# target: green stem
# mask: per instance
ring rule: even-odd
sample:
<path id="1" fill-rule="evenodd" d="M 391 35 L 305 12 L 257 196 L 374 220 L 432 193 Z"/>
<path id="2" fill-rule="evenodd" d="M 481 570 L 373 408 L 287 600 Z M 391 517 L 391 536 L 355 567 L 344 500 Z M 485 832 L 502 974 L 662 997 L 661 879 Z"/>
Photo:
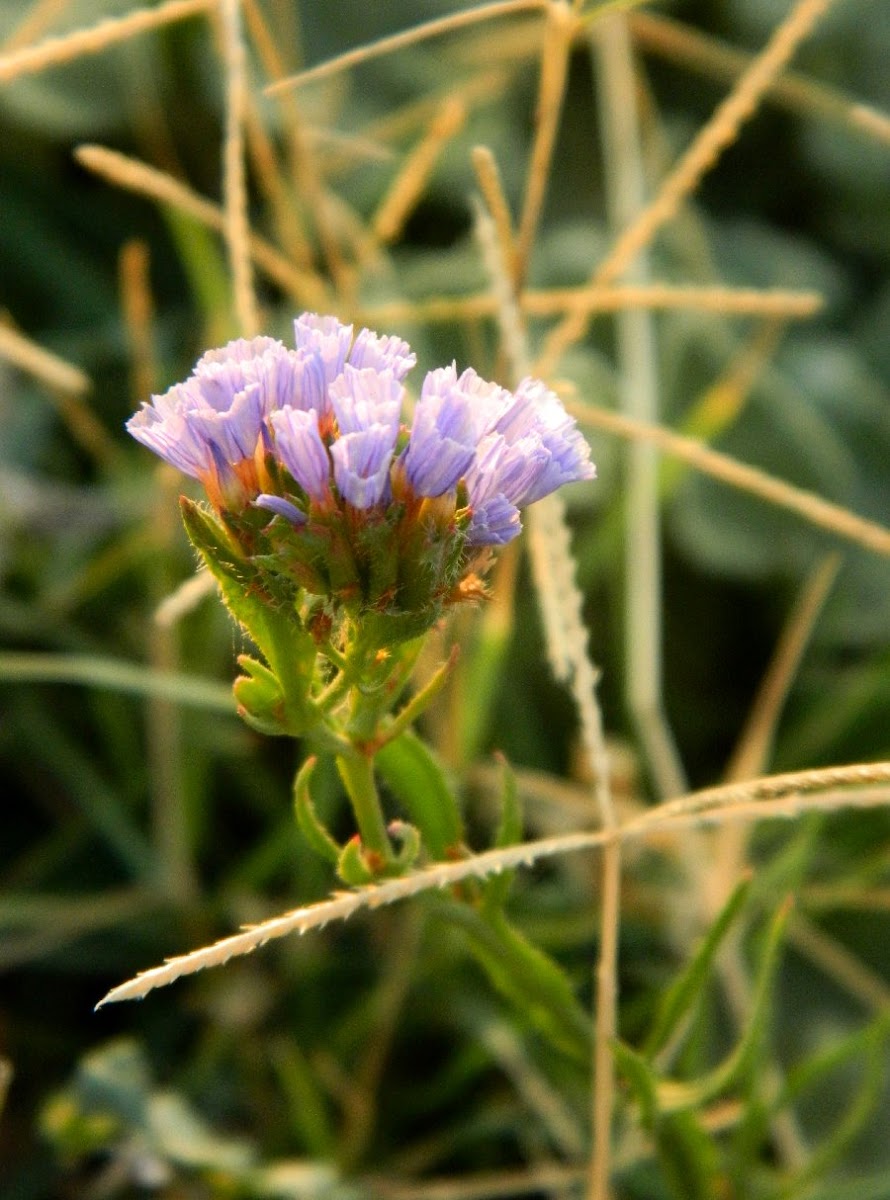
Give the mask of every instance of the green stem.
<path id="1" fill-rule="evenodd" d="M 396 738 L 409 728 L 417 717 L 444 687 L 457 660 L 459 647 L 455 644 L 447 661 L 440 666 L 425 686 L 414 695 L 392 719 L 379 738 L 379 746 L 383 746 Z"/>
<path id="2" fill-rule="evenodd" d="M 339 755 L 336 760 L 340 775 L 349 796 L 358 825 L 364 849 L 380 854 L 388 864 L 392 858 L 392 851 L 374 777 L 373 758 L 358 751 Z"/>

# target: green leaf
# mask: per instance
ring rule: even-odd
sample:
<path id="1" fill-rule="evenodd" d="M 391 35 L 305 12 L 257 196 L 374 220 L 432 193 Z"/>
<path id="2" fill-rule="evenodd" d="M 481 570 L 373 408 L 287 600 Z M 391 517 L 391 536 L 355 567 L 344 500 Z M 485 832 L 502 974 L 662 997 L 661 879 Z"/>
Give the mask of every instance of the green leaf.
<path id="1" fill-rule="evenodd" d="M 838 1161 L 851 1142 L 856 1138 L 880 1101 L 887 1068 L 886 1045 L 890 1031 L 890 1012 L 882 1012 L 876 1019 L 823 1052 L 812 1056 L 789 1074 L 775 1104 L 776 1112 L 793 1103 L 803 1092 L 844 1066 L 855 1056 L 861 1056 L 863 1063 L 862 1077 L 858 1089 L 843 1107 L 843 1115 L 827 1138 L 813 1148 L 805 1167 L 795 1175 L 781 1194 L 789 1197 L 799 1192 L 803 1186 L 828 1172 Z"/>
<path id="2" fill-rule="evenodd" d="M 726 1190 L 718 1181 L 719 1165 L 717 1149 L 712 1136 L 704 1128 L 696 1116 L 692 1112 L 673 1113 L 657 1122 L 655 1132 L 656 1150 L 670 1187 L 678 1200 L 717 1200 Z"/>
<path id="3" fill-rule="evenodd" d="M 665 993 L 655 1015 L 643 1052 L 651 1060 L 677 1033 L 681 1023 L 695 1003 L 699 1000 L 708 981 L 716 954 L 731 926 L 747 900 L 751 887 L 750 876 L 741 881 L 731 895 L 704 938 L 687 966 Z"/>
<path id="4" fill-rule="evenodd" d="M 663 1080 L 658 1087 L 658 1104 L 662 1114 L 694 1109 L 708 1103 L 723 1093 L 741 1077 L 753 1063 L 761 1047 L 768 1023 L 769 1006 L 772 984 L 778 965 L 785 927 L 790 913 L 790 904 L 786 902 L 779 909 L 766 932 L 766 940 L 751 1002 L 748 1022 L 738 1043 L 722 1063 L 700 1078 L 690 1082 Z"/>
<path id="5" fill-rule="evenodd" d="M 442 767 L 430 749 L 412 731 L 406 731 L 380 749 L 375 756 L 374 763 L 380 777 L 408 814 L 412 823 L 419 829 L 428 853 L 437 861 L 450 859 L 463 843 L 464 831 L 459 809 Z"/>
<path id="6" fill-rule="evenodd" d="M 445 910 L 450 920 L 462 928 L 474 955 L 495 987 L 514 1007 L 520 1019 L 529 1023 L 557 1049 L 578 1062 L 588 1063 L 590 1054 L 590 1018 L 579 1003 L 568 979 L 559 966 L 542 951 L 533 945 L 498 912 L 481 912 L 467 904 L 449 904 Z"/>
<path id="7" fill-rule="evenodd" d="M 500 822 L 494 840 L 494 846 L 498 848 L 517 844 L 522 837 L 522 811 L 518 795 L 515 775 L 505 757 L 498 754 L 502 777 Z M 483 886 L 486 907 L 494 910 L 503 909 L 516 874 L 515 870 L 506 870 L 487 879 Z"/>
<path id="8" fill-rule="evenodd" d="M 657 1091 L 658 1079 L 648 1059 L 625 1043 L 619 1041 L 614 1044 L 613 1051 L 617 1067 L 629 1084 L 640 1106 L 642 1123 L 645 1128 L 651 1132 L 655 1126 L 658 1114 L 657 1099 Z"/>

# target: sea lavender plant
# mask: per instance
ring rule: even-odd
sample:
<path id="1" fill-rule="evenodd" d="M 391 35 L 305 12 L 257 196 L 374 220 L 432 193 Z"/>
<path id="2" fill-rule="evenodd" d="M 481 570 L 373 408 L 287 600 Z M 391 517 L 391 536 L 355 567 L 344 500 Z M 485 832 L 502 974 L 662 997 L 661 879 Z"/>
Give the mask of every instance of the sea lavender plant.
<path id="1" fill-rule="evenodd" d="M 303 776 L 297 789 L 299 814 L 315 845 L 336 861 L 341 878 L 353 884 L 407 869 L 422 849 L 435 854 L 460 852 L 461 830 L 456 813 L 451 823 L 452 845 L 442 844 L 442 816 L 418 808 L 416 826 L 385 824 L 374 778 L 374 758 L 385 745 L 404 732 L 447 675 L 447 663 L 428 686 L 395 713 L 425 635 L 451 605 L 483 598 L 493 552 L 520 533 L 520 509 L 569 482 L 594 478 L 589 448 L 557 397 L 540 382 L 527 378 L 513 392 L 452 365 L 429 372 L 423 380 L 410 429 L 403 425 L 404 379 L 417 360 L 404 340 L 341 324 L 336 318 L 305 314 L 295 321 L 295 350 L 268 336 L 237 340 L 203 355 L 189 379 L 145 404 L 128 422 L 129 433 L 164 459 L 203 484 L 210 507 L 182 498 L 183 517 L 192 542 L 221 587 L 224 600 L 266 660 L 242 654 L 235 692 L 243 719 L 264 732 L 306 737 L 321 750 L 334 753 L 357 818 L 359 837 L 339 848 L 314 815 Z"/>

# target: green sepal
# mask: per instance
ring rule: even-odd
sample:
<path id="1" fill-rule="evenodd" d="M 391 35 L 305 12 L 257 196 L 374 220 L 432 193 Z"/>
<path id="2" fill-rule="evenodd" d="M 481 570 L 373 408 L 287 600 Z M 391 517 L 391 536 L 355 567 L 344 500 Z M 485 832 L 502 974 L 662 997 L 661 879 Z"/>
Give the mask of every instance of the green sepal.
<path id="1" fill-rule="evenodd" d="M 379 605 L 385 607 L 395 596 L 399 567 L 398 545 L 393 532 L 401 506 L 393 506 L 392 512 L 385 517 L 371 514 L 355 533 L 355 544 L 364 602 L 371 607 Z"/>
<path id="2" fill-rule="evenodd" d="M 299 770 L 294 782 L 294 806 L 298 826 L 312 849 L 322 857 L 336 866 L 341 859 L 342 849 L 330 834 L 318 816 L 309 791 L 311 777 L 317 763 L 316 756 L 310 756 Z"/>
<path id="3" fill-rule="evenodd" d="M 442 613 L 442 605 L 435 603 L 415 611 L 384 610 L 369 609 L 361 613 L 363 637 L 369 644 L 379 648 L 390 648 L 419 637 L 430 629 L 439 619 Z"/>
<path id="4" fill-rule="evenodd" d="M 374 882 L 376 878 L 375 874 L 367 865 L 360 837 L 355 834 L 343 847 L 338 856 L 337 865 L 337 872 L 342 881 L 351 886 L 361 886 Z"/>
<path id="5" fill-rule="evenodd" d="M 464 840 L 464 830 L 458 806 L 442 767 L 430 749 L 409 729 L 380 748 L 375 757 L 375 767 L 380 777 L 419 830 L 426 850 L 435 861 L 443 861 L 453 858 Z"/>
<path id="6" fill-rule="evenodd" d="M 180 499 L 182 519 L 190 541 L 219 585 L 224 602 L 232 615 L 257 640 L 252 629 L 261 613 L 262 602 L 255 594 L 260 577 L 217 517 L 206 508 L 183 495 Z"/>
<path id="7" fill-rule="evenodd" d="M 237 663 L 246 673 L 234 680 L 233 691 L 238 707 L 238 715 L 252 728 L 261 733 L 271 736 L 282 736 L 293 735 L 298 732 L 290 727 L 287 720 L 287 710 L 284 696 L 277 678 L 269 668 L 251 656 L 244 654 L 238 656 Z"/>
<path id="8" fill-rule="evenodd" d="M 280 591 L 285 581 L 281 578 L 275 580 L 271 589 L 267 573 L 258 571 L 252 559 L 245 557 L 217 516 L 184 496 L 181 501 L 183 520 L 190 539 L 218 583 L 227 608 L 261 651 L 278 686 L 279 695 L 275 699 L 268 677 L 252 669 L 243 687 L 246 700 L 239 698 L 245 709 L 245 718 L 259 729 L 295 736 L 317 731 L 322 716 L 311 698 L 317 652 L 315 642 L 302 623 L 293 598 L 288 601 Z"/>

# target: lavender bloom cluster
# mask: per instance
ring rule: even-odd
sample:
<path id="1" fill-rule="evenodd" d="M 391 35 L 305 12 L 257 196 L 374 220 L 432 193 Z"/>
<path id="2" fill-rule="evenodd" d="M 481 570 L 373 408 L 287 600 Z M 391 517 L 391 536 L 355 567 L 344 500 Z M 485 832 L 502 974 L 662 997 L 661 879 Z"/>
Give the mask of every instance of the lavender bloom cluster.
<path id="1" fill-rule="evenodd" d="M 471 368 L 458 374 L 454 365 L 430 371 L 423 381 L 410 431 L 402 427 L 403 381 L 417 359 L 404 340 L 363 329 L 357 334 L 333 317 L 304 314 L 294 322 L 295 350 L 272 338 L 239 339 L 201 356 L 190 378 L 144 404 L 126 425 L 132 436 L 186 474 L 200 480 L 218 512 L 237 515 L 252 507 L 265 510 L 299 530 L 317 514 L 352 511 L 370 516 L 400 505 L 445 498 L 449 519 L 470 548 L 503 545 L 519 534 L 519 510 L 568 483 L 595 477 L 587 444 L 555 394 L 535 379 L 524 379 L 514 392 L 479 377 Z"/>

